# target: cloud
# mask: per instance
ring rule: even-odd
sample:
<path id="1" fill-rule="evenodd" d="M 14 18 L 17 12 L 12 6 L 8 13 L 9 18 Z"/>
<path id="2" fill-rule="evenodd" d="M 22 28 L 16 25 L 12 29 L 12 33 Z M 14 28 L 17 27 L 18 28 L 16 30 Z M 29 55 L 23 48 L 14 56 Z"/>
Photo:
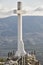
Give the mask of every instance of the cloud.
<path id="1" fill-rule="evenodd" d="M 27 13 L 26 15 L 33 16 L 43 16 L 43 5 L 38 6 L 33 8 L 30 7 L 30 9 L 28 6 Z"/>
<path id="2" fill-rule="evenodd" d="M 0 18 L 11 16 L 13 15 L 13 9 L 10 9 L 6 7 L 2 7 L 4 6 L 1 4 L 0 5 Z"/>
<path id="3" fill-rule="evenodd" d="M 33 10 L 32 14 L 31 15 L 39 16 L 43 16 L 43 6 L 39 6 L 34 9 Z"/>
<path id="4" fill-rule="evenodd" d="M 29 7 L 31 8 L 28 7 L 27 9 L 24 9 L 26 10 L 26 14 L 24 15 L 33 16 L 43 16 L 43 6 L 38 6 L 34 8 Z"/>
<path id="5" fill-rule="evenodd" d="M 13 15 L 13 10 L 1 9 L 0 10 L 0 18 L 11 16 Z"/>
<path id="6" fill-rule="evenodd" d="M 22 14 L 24 15 L 33 16 L 43 16 L 43 6 L 39 6 L 35 8 L 28 7 L 23 9 L 25 11 L 26 9 L 26 13 Z M 0 18 L 11 16 L 16 14 L 13 13 L 14 8 L 12 9 L 13 8 L 10 9 L 6 7 L 3 7 L 1 3 L 0 6 Z"/>
<path id="7" fill-rule="evenodd" d="M 34 10 L 36 11 L 43 11 L 43 8 L 41 7 L 39 7 Z"/>

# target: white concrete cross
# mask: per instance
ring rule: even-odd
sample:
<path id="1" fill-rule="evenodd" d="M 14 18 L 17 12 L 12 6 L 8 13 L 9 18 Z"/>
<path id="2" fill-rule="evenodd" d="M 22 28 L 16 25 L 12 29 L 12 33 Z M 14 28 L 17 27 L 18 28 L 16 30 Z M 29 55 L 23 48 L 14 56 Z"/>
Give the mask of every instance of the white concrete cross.
<path id="1" fill-rule="evenodd" d="M 23 3 L 19 2 L 17 4 L 18 9 L 17 7 L 17 10 L 14 10 L 14 13 L 18 15 L 18 46 L 15 56 L 22 56 L 26 54 L 25 50 L 24 49 L 24 45 L 22 37 L 22 14 L 24 14 L 26 12 L 22 10 L 22 4 Z"/>

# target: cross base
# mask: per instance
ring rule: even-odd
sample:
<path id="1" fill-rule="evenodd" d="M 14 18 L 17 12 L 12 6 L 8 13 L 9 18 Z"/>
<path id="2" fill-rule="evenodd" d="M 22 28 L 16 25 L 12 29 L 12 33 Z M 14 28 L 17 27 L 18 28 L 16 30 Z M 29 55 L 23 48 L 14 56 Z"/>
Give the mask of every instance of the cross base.
<path id="1" fill-rule="evenodd" d="M 19 45 L 20 44 L 17 51 L 16 52 L 15 56 L 22 56 L 26 55 L 26 51 L 24 49 L 24 45 L 23 41 L 20 41 Z"/>

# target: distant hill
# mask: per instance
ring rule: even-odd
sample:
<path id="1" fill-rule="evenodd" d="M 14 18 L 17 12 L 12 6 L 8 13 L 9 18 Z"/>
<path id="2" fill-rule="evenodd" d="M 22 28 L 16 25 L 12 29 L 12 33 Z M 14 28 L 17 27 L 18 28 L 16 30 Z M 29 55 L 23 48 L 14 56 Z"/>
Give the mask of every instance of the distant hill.
<path id="1" fill-rule="evenodd" d="M 30 38 L 31 37 L 31 39 L 34 37 L 34 39 L 37 37 L 39 39 L 38 37 L 40 37 L 41 41 L 43 41 L 42 39 L 43 39 L 43 16 L 23 16 L 23 36 L 26 36 L 27 39 L 27 37 Z M 7 36 L 8 37 L 14 36 L 14 37 L 17 36 L 18 28 L 17 26 L 18 26 L 17 24 L 18 24 L 18 17 L 17 16 L 11 16 L 11 17 L 3 18 L 2 19 L 0 18 L 0 37 L 6 37 Z M 31 36 L 29 37 L 29 36 Z"/>
<path id="2" fill-rule="evenodd" d="M 0 19 L 0 28 L 1 34 L 0 35 L 5 36 L 16 35 L 17 31 L 17 17 L 15 16 L 14 18 L 13 16 L 11 17 Z"/>
<path id="3" fill-rule="evenodd" d="M 23 32 L 25 33 L 32 32 L 30 33 L 34 32 L 32 33 L 37 32 L 43 32 L 43 16 L 24 16 L 23 19 Z M 9 17 L 0 19 L 0 30 L 5 31 L 5 34 L 7 30 L 7 33 L 11 31 L 13 33 L 14 31 L 14 35 L 17 31 L 17 25 L 18 23 L 17 18 L 18 20 L 17 16 L 13 16 Z"/>
<path id="4" fill-rule="evenodd" d="M 22 17 L 23 19 L 23 40 L 25 36 L 27 38 L 31 41 L 32 44 L 37 43 L 43 43 L 43 16 L 24 16 Z M 17 37 L 18 27 L 18 17 L 16 16 L 10 16 L 12 17 L 3 18 L 1 19 L 0 17 L 0 38 L 2 37 L 6 37 L 4 38 L 9 37 Z M 33 41 L 35 42 L 32 42 Z"/>

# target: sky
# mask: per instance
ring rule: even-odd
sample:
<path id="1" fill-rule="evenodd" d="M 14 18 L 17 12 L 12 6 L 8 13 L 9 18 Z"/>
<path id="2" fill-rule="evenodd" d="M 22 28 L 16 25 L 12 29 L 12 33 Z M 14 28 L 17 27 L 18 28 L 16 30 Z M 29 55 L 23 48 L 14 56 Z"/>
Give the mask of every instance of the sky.
<path id="1" fill-rule="evenodd" d="M 4 16 L 3 12 L 4 13 L 9 10 L 16 9 L 17 9 L 17 2 L 20 1 L 22 2 L 22 7 L 24 10 L 28 10 L 28 14 L 31 15 L 42 15 L 43 17 L 43 0 L 0 0 L 0 15 L 3 16 Z"/>
<path id="2" fill-rule="evenodd" d="M 43 0 L 0 0 L 0 4 L 2 7 L 15 8 L 17 4 L 18 1 L 21 1 L 23 4 L 25 9 L 25 7 L 32 7 L 43 6 Z"/>

